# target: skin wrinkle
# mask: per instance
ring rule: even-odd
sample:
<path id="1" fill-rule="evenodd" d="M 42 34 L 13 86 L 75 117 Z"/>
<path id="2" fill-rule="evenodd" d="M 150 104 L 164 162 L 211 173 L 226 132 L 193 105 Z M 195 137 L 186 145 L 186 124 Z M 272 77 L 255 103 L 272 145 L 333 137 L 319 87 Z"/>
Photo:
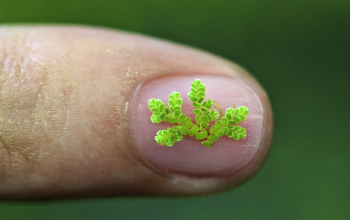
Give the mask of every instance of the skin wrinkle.
<path id="1" fill-rule="evenodd" d="M 102 116 L 103 125 L 111 124 L 112 130 L 115 131 L 115 137 L 110 140 L 115 141 L 118 139 L 118 142 L 123 142 L 122 135 L 118 135 L 122 132 L 115 129 L 117 123 L 112 123 L 111 119 L 112 117 L 113 121 L 118 120 L 118 115 L 120 115 L 120 110 L 116 111 L 108 111 L 112 106 L 114 110 L 115 109 L 120 109 L 121 103 L 123 99 L 121 96 L 118 100 L 114 98 L 115 102 L 117 102 L 113 104 L 112 100 L 101 104 L 107 106 L 107 108 L 101 108 L 104 110 L 98 114 Z M 105 131 L 111 130 L 105 127 L 100 129 L 96 123 L 92 123 L 91 132 L 86 132 L 94 135 L 86 138 L 95 138 L 95 142 L 97 140 L 106 139 L 105 137 L 110 135 L 110 133 L 105 133 Z M 90 155 L 94 158 L 98 157 L 98 154 L 115 155 L 117 149 L 113 149 L 114 152 L 105 152 L 112 149 L 108 148 L 104 149 L 104 152 L 97 152 L 93 153 L 90 142 L 85 140 L 85 146 L 89 149 L 86 148 L 84 154 L 90 156 Z M 91 78 L 89 82 L 95 82 L 94 78 L 99 81 L 100 70 L 93 70 L 86 76 Z M 86 110 L 83 114 L 92 119 L 96 116 L 96 112 L 90 110 L 95 108 L 95 106 L 92 106 Z M 123 86 L 116 85 L 113 87 L 118 88 L 116 91 L 110 91 L 106 94 L 112 93 L 116 94 L 112 97 L 118 96 L 118 93 L 127 86 Z M 99 96 L 100 92 L 104 90 L 104 88 L 97 88 L 93 85 L 87 85 L 94 88 L 97 93 L 96 96 Z M 108 171 L 102 172 L 95 172 L 102 176 Z M 121 158 L 128 162 L 128 158 Z M 94 102 L 87 102 L 88 104 L 90 103 L 94 105 Z M 82 137 L 83 138 L 78 138 L 84 140 L 86 139 Z M 110 160 L 106 156 L 105 159 Z M 100 163 L 99 169 L 101 169 L 101 165 Z M 96 165 L 92 168 L 95 169 Z M 107 86 L 109 84 L 106 82 Z M 99 51 L 96 51 L 97 54 Z M 109 79 L 106 79 L 107 82 Z M 112 115 L 115 114 L 116 116 Z M 94 171 L 91 172 L 94 173 Z"/>
<path id="2" fill-rule="evenodd" d="M 64 85 L 66 86 L 61 90 L 63 95 L 62 99 L 63 101 L 63 114 L 62 112 L 63 117 L 61 125 L 58 127 L 62 127 L 61 132 L 58 132 L 57 138 L 58 137 L 63 137 L 65 132 L 66 132 L 68 124 L 67 121 L 69 117 L 70 111 L 69 107 L 73 105 L 72 100 L 74 98 L 76 91 L 76 85 L 74 86 L 68 82 Z M 60 146 L 61 148 L 62 146 L 62 144 L 58 143 Z"/>
<path id="3" fill-rule="evenodd" d="M 42 78 L 39 84 L 39 85 L 36 95 L 35 99 L 36 101 L 39 100 L 39 96 L 40 96 L 45 93 L 43 91 L 44 86 L 46 86 L 48 79 L 48 75 L 49 74 L 45 73 Z"/>
<path id="4" fill-rule="evenodd" d="M 2 75 L 0 79 L 1 86 L 0 89 L 2 106 L 1 117 L 4 119 L 0 125 L 2 148 L 8 152 L 7 159 L 2 158 L 0 164 L 3 171 L 1 178 L 5 179 L 10 177 L 5 174 L 10 172 L 14 175 L 25 172 L 30 173 L 34 171 L 34 167 L 38 166 L 37 158 L 40 152 L 39 145 L 32 145 L 36 141 L 36 137 L 40 131 L 36 128 L 37 120 L 42 117 L 35 112 L 38 107 L 38 103 L 44 93 L 44 88 L 48 80 L 48 76 L 43 65 L 37 62 L 41 59 L 35 59 L 35 53 L 30 52 L 32 51 L 30 39 L 27 35 L 15 32 L 11 34 L 6 34 L 0 40 L 0 44 L 2 48 L 0 58 L 0 67 Z M 36 147 L 27 148 L 28 144 Z M 6 136 L 4 136 L 4 128 L 6 128 Z M 1 36 L 4 33 L 0 32 Z M 9 169 L 9 172 L 4 171 Z"/>
<path id="5" fill-rule="evenodd" d="M 6 168 L 5 163 L 10 164 L 12 164 L 12 155 L 9 147 L 4 141 L 1 135 L 0 136 L 0 153 L 1 151 L 3 152 L 4 150 L 6 154 L 7 152 L 7 157 L 1 153 L 1 159 L 2 163 L 0 163 L 0 171 L 1 173 L 0 180 L 4 179 L 5 176 L 7 172 L 7 166 Z"/>
<path id="6" fill-rule="evenodd" d="M 10 85 L 12 83 L 8 83 L 11 79 L 13 75 L 13 73 L 16 73 L 16 69 L 18 68 L 18 61 L 16 60 L 12 60 L 12 56 L 8 53 L 7 49 L 9 49 L 6 47 L 1 47 L 3 48 L 1 57 L 3 61 L 1 62 L 2 64 L 2 76 L 1 78 L 3 87 L 2 87 L 1 91 L 5 91 L 5 95 L 6 93 L 5 87 L 6 89 L 8 84 Z M 15 159 L 14 155 L 13 154 L 19 150 L 14 146 L 8 143 L 7 139 L 12 135 L 8 135 L 4 136 L 3 133 L 8 132 L 1 129 L 1 140 L 2 146 L 1 146 L 7 153 L 8 158 L 6 159 L 2 158 L 1 163 L 0 163 L 3 175 L 2 174 L 2 179 L 3 179 L 6 173 L 6 171 L 14 165 L 13 158 Z M 5 124 L 10 124 L 12 119 L 7 119 L 10 117 L 5 117 L 2 115 L 1 125 L 3 125 L 0 127 L 4 127 Z M 9 76 L 9 79 L 4 78 L 5 75 Z M 7 45 L 9 44 L 5 41 L 3 45 Z M 7 106 L 6 103 L 5 103 L 0 106 Z M 27 157 L 24 157 L 25 160 L 27 160 Z M 6 97 L 2 100 L 6 100 Z M 7 109 L 8 111 L 11 109 Z M 4 92 L 1 93 L 4 94 Z M 2 97 L 4 97 L 3 94 Z"/>

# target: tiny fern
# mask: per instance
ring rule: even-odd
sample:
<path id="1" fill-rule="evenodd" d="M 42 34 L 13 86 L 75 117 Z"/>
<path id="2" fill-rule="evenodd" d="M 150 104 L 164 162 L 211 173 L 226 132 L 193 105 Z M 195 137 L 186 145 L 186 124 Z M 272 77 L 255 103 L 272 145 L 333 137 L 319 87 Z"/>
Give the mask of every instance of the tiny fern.
<path id="1" fill-rule="evenodd" d="M 173 146 L 175 142 L 182 140 L 184 135 L 194 136 L 195 140 L 200 140 L 202 144 L 210 148 L 221 136 L 225 135 L 235 140 L 244 139 L 247 135 L 246 130 L 242 127 L 238 126 L 237 124 L 245 120 L 249 112 L 248 107 L 241 106 L 237 108 L 233 107 L 227 109 L 224 115 L 219 119 L 219 113 L 212 108 L 215 103 L 221 111 L 220 106 L 211 100 L 205 100 L 205 93 L 206 89 L 205 85 L 201 83 L 201 80 L 197 79 L 191 84 L 191 90 L 188 94 L 194 108 L 193 112 L 195 115 L 195 122 L 192 121 L 191 118 L 182 113 L 182 109 L 181 109 L 183 101 L 179 92 L 172 92 L 169 96 L 168 107 L 161 100 L 153 98 L 149 100 L 148 107 L 152 112 L 151 121 L 154 123 L 159 123 L 165 121 L 171 124 L 176 124 L 175 126 L 158 131 L 155 137 L 156 142 L 161 145 Z"/>

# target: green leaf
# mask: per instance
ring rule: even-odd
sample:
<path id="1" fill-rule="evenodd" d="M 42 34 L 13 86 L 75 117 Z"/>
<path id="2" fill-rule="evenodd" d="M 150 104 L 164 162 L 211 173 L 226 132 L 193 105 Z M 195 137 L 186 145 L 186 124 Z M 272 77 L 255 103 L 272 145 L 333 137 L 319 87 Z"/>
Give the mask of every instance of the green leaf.
<path id="1" fill-rule="evenodd" d="M 173 135 L 171 136 L 170 136 L 166 143 L 166 145 L 170 147 L 174 145 L 175 141 L 175 139 Z"/>
<path id="2" fill-rule="evenodd" d="M 202 124 L 201 123 L 201 118 L 199 116 L 195 116 L 195 120 L 198 125 Z"/>
<path id="3" fill-rule="evenodd" d="M 178 92 L 173 92 L 169 95 L 169 99 L 173 101 L 174 101 L 180 97 L 180 93 Z"/>
<path id="4" fill-rule="evenodd" d="M 216 121 L 215 126 L 216 124 L 217 129 L 221 129 L 222 125 L 222 122 L 220 121 Z"/>
<path id="5" fill-rule="evenodd" d="M 180 110 L 176 110 L 174 113 L 174 117 L 178 118 L 182 113 Z"/>
<path id="6" fill-rule="evenodd" d="M 232 119 L 237 123 L 241 122 L 240 118 L 237 116 L 233 116 Z"/>
<path id="7" fill-rule="evenodd" d="M 214 125 L 210 128 L 209 132 L 210 134 L 214 134 L 216 130 L 216 125 Z"/>
<path id="8" fill-rule="evenodd" d="M 205 87 L 200 87 L 200 89 L 199 87 L 197 91 L 203 93 L 205 92 Z"/>
<path id="9" fill-rule="evenodd" d="M 215 135 L 210 135 L 208 138 L 209 141 L 213 143 L 214 142 L 218 140 L 219 138 L 219 136 L 218 136 L 214 134 Z"/>
<path id="10" fill-rule="evenodd" d="M 176 131 L 172 128 L 168 128 L 169 135 L 170 134 L 176 134 Z"/>
<path id="11" fill-rule="evenodd" d="M 148 105 L 150 109 L 154 107 L 156 102 L 154 98 L 153 98 L 149 100 Z"/>
<path id="12" fill-rule="evenodd" d="M 162 122 L 165 118 L 165 113 L 163 113 L 159 115 L 158 117 Z"/>
<path id="13" fill-rule="evenodd" d="M 161 130 L 157 132 L 158 135 L 163 136 L 169 135 L 168 130 L 166 129 L 162 130 Z"/>
<path id="14" fill-rule="evenodd" d="M 225 126 L 227 126 L 228 122 L 228 119 L 226 117 L 222 117 L 221 120 L 222 124 Z"/>
<path id="15" fill-rule="evenodd" d="M 223 131 L 224 135 L 227 135 L 230 130 L 229 128 L 225 127 L 224 126 Z"/>
<path id="16" fill-rule="evenodd" d="M 172 124 L 173 124 L 178 122 L 178 118 L 172 117 L 174 118 L 170 118 L 169 123 Z"/>
<path id="17" fill-rule="evenodd" d="M 222 130 L 218 130 L 214 133 L 220 137 L 224 135 L 224 131 Z"/>
<path id="18" fill-rule="evenodd" d="M 199 109 L 203 106 L 199 103 L 194 102 L 193 104 L 192 102 L 192 106 L 195 108 L 198 108 Z"/>
<path id="19" fill-rule="evenodd" d="M 181 141 L 183 138 L 183 134 L 179 131 L 178 131 L 175 138 L 176 141 Z"/>
<path id="20" fill-rule="evenodd" d="M 206 128 L 210 125 L 208 123 L 204 122 L 203 121 L 200 125 L 200 130 L 202 131 L 206 130 Z"/>
<path id="21" fill-rule="evenodd" d="M 171 100 L 170 101 L 169 99 L 168 104 L 170 107 L 175 107 L 176 106 L 174 102 Z"/>
<path id="22" fill-rule="evenodd" d="M 161 121 L 158 116 L 152 115 L 151 117 L 151 121 L 154 123 L 160 123 Z"/>
<path id="23" fill-rule="evenodd" d="M 182 127 L 179 125 L 175 126 L 173 126 L 173 127 L 174 130 L 178 130 Z"/>
<path id="24" fill-rule="evenodd" d="M 209 120 L 208 116 L 202 116 L 201 118 L 201 122 L 209 122 Z"/>
<path id="25" fill-rule="evenodd" d="M 204 105 L 202 106 L 208 109 L 211 109 L 213 105 L 213 101 L 211 100 L 207 100 L 205 101 L 204 101 L 202 105 Z"/>
<path id="26" fill-rule="evenodd" d="M 157 132 L 157 136 L 155 138 L 156 142 L 160 144 L 165 144 L 169 138 L 170 138 L 171 134 L 170 135 L 166 129 L 165 130 L 161 130 Z"/>
<path id="27" fill-rule="evenodd" d="M 202 116 L 203 114 L 203 112 L 197 109 L 195 109 L 194 108 L 193 113 L 199 116 Z"/>
<path id="28" fill-rule="evenodd" d="M 240 132 L 241 128 L 238 126 L 232 126 L 234 127 L 230 130 L 233 130 L 235 132 Z"/>
<path id="29" fill-rule="evenodd" d="M 198 140 L 202 140 L 208 137 L 208 133 L 205 131 L 203 131 L 198 133 L 195 135 L 196 140 L 197 139 Z"/>
<path id="30" fill-rule="evenodd" d="M 172 117 L 172 116 L 173 115 L 170 114 L 166 115 L 164 120 L 168 122 L 169 122 Z"/>
<path id="31" fill-rule="evenodd" d="M 175 103 L 175 104 L 179 106 L 180 105 L 182 105 L 183 101 L 182 99 L 177 99 Z"/>
<path id="32" fill-rule="evenodd" d="M 181 107 L 179 106 L 175 106 L 173 110 L 174 112 L 179 110 L 180 111 L 181 111 Z"/>
<path id="33" fill-rule="evenodd" d="M 183 125 L 183 127 L 182 125 L 180 129 L 179 129 L 182 134 L 186 135 L 188 133 L 189 127 L 187 125 Z"/>
<path id="34" fill-rule="evenodd" d="M 241 115 L 237 117 L 240 117 L 240 120 L 241 122 L 245 120 L 246 118 L 247 117 L 243 115 Z"/>
<path id="35" fill-rule="evenodd" d="M 159 112 L 163 112 L 165 107 L 166 106 L 162 103 L 159 107 L 158 110 Z"/>
<path id="36" fill-rule="evenodd" d="M 196 87 L 197 87 L 201 84 L 201 80 L 197 79 L 195 79 L 193 83 L 195 86 Z"/>
<path id="37" fill-rule="evenodd" d="M 160 144 L 164 144 L 165 143 L 163 138 L 160 136 L 156 136 L 155 138 L 156 142 Z"/>
<path id="38" fill-rule="evenodd" d="M 189 94 L 190 98 L 190 101 L 195 102 L 199 101 L 197 100 L 199 99 L 195 97 L 191 97 Z"/>
<path id="39" fill-rule="evenodd" d="M 215 121 L 217 118 L 218 120 L 219 114 L 216 110 L 211 110 L 210 113 L 211 111 L 211 115 Z"/>
<path id="40" fill-rule="evenodd" d="M 168 107 L 165 107 L 164 112 L 165 114 L 169 114 L 170 113 Z"/>
<path id="41" fill-rule="evenodd" d="M 185 118 L 187 117 L 183 114 L 181 114 L 179 118 L 179 124 L 182 125 L 185 123 Z"/>
<path id="42" fill-rule="evenodd" d="M 188 134 L 191 136 L 194 136 L 197 132 L 198 134 L 199 129 L 200 128 L 196 125 L 194 126 L 189 130 Z"/>
<path id="43" fill-rule="evenodd" d="M 200 142 L 205 146 L 209 148 L 210 146 L 211 148 L 213 144 L 211 144 L 213 143 L 208 140 Z"/>
<path id="44" fill-rule="evenodd" d="M 156 104 L 157 107 L 162 104 L 162 101 L 158 99 L 157 99 L 155 104 Z"/>
<path id="45" fill-rule="evenodd" d="M 188 125 L 189 128 L 193 127 L 194 125 L 189 117 L 186 117 L 185 121 L 186 125 Z"/>
<path id="46" fill-rule="evenodd" d="M 231 120 L 227 122 L 229 123 L 227 124 L 235 125 L 236 123 L 236 121 L 232 120 Z"/>
<path id="47" fill-rule="evenodd" d="M 247 137 L 246 131 L 245 129 L 239 126 L 234 126 L 231 130 L 236 134 L 238 134 L 238 139 L 245 139 L 246 135 Z M 237 138 L 237 136 L 235 137 L 234 135 L 234 138 Z"/>
<path id="48" fill-rule="evenodd" d="M 180 93 L 178 92 L 173 92 L 173 96 L 177 99 L 180 97 Z"/>
<path id="49" fill-rule="evenodd" d="M 198 97 L 200 98 L 205 97 L 205 93 L 203 92 L 201 92 L 197 94 L 197 98 Z"/>

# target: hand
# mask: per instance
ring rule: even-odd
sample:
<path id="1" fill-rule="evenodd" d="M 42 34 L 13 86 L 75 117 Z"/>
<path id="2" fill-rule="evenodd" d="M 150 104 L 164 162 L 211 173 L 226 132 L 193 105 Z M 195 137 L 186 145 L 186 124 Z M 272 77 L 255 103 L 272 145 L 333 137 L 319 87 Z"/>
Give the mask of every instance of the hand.
<path id="1" fill-rule="evenodd" d="M 262 166 L 270 145 L 272 133 L 272 114 L 267 95 L 257 82 L 246 71 L 234 64 L 209 54 L 182 46 L 143 36 L 103 29 L 80 27 L 48 26 L 2 26 L 0 32 L 0 199 L 48 199 L 135 195 L 194 195 L 218 192 L 238 186 L 253 176 Z M 157 131 L 169 127 L 166 123 L 153 124 L 150 120 L 151 112 L 147 107 L 149 98 L 156 98 L 167 102 L 168 95 L 174 91 L 179 91 L 184 99 L 184 107 L 190 112 L 187 95 L 192 81 L 198 77 L 206 86 L 206 94 L 221 105 L 224 110 L 229 107 L 243 105 L 249 107 L 250 113 L 242 126 L 246 128 L 248 134 L 245 140 L 236 141 L 229 138 L 223 138 L 214 143 L 213 147 L 208 148 L 188 138 L 176 144 L 172 147 L 160 146 L 152 142 Z"/>

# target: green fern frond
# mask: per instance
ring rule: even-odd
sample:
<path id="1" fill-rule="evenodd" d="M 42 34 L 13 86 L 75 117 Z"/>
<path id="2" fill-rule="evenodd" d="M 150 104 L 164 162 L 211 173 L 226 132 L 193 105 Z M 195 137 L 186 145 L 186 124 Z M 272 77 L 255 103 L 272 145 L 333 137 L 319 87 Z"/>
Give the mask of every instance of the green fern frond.
<path id="1" fill-rule="evenodd" d="M 237 108 L 228 108 L 223 116 L 219 120 L 219 112 L 212 108 L 214 103 L 218 108 L 222 115 L 221 107 L 215 102 L 209 99 L 204 101 L 206 88 L 198 78 L 191 85 L 191 89 L 188 95 L 194 108 L 193 112 L 195 115 L 195 124 L 189 117 L 182 113 L 182 109 L 181 109 L 183 101 L 179 92 L 173 92 L 169 95 L 168 108 L 160 99 L 149 99 L 148 107 L 152 112 L 151 121 L 154 123 L 159 123 L 163 121 L 169 122 L 171 124 L 179 124 L 170 128 L 158 131 L 155 137 L 156 142 L 161 145 L 173 146 L 175 142 L 183 140 L 184 135 L 194 136 L 196 140 L 201 140 L 201 143 L 207 147 L 211 147 L 215 141 L 224 135 L 234 139 L 234 140 L 245 139 L 247 135 L 245 128 L 235 125 L 245 120 L 250 111 L 244 105 Z M 212 124 L 214 120 L 216 122 Z"/>

